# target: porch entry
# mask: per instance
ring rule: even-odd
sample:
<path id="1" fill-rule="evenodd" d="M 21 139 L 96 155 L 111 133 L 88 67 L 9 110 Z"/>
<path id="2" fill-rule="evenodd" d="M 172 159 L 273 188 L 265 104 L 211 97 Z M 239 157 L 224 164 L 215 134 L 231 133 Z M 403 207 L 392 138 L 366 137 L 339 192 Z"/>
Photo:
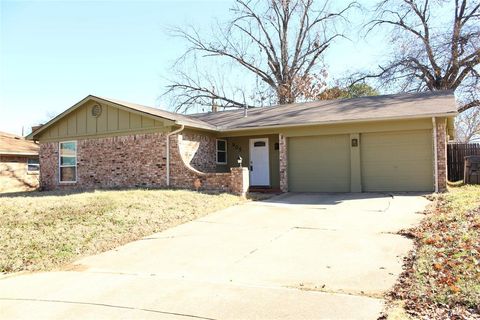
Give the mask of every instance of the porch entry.
<path id="1" fill-rule="evenodd" d="M 250 166 L 249 165 L 250 173 L 250 186 L 270 186 L 269 151 L 268 138 L 257 138 L 249 140 Z"/>

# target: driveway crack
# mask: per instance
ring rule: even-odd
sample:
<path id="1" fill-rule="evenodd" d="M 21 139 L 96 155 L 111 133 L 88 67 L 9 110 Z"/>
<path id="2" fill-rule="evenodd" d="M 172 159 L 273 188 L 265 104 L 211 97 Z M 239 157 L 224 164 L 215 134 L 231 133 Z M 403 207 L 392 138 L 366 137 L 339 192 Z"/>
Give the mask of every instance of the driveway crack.
<path id="1" fill-rule="evenodd" d="M 264 245 L 265 246 L 277 240 L 285 235 L 294 229 L 296 227 L 291 227 L 293 228 L 290 228 L 277 235 L 271 239 L 267 241 Z M 236 264 L 245 259 L 259 250 L 262 246 L 260 246 L 256 248 L 250 251 L 250 252 L 234 262 L 234 264 Z"/>
<path id="2" fill-rule="evenodd" d="M 296 226 L 291 229 L 308 230 L 312 230 L 329 231 L 339 231 L 336 229 L 324 228 L 312 227 Z"/>
<path id="3" fill-rule="evenodd" d="M 114 308 L 121 309 L 134 310 L 146 312 L 163 314 L 191 318 L 209 320 L 215 320 L 217 319 L 206 317 L 189 314 L 172 312 L 165 311 L 152 309 L 141 308 L 126 306 L 103 303 L 86 302 L 78 301 L 61 300 L 49 299 L 23 298 L 0 298 L 0 300 L 9 301 L 25 301 L 36 302 L 57 303 L 70 304 L 85 305 L 101 307 Z"/>
<path id="4" fill-rule="evenodd" d="M 336 289 L 329 289 L 325 288 L 325 285 L 324 285 L 320 287 L 311 287 L 305 286 L 299 285 L 301 286 L 286 286 L 286 288 L 297 289 L 297 290 L 319 292 L 333 294 L 341 294 L 355 296 L 366 297 L 376 299 L 383 299 L 384 297 L 383 293 L 373 293 L 361 291 L 345 291 L 340 289 L 334 290 Z"/>
<path id="5" fill-rule="evenodd" d="M 392 194 L 387 194 L 388 198 L 387 203 L 387 205 L 385 209 L 375 210 L 367 210 L 365 211 L 372 212 L 377 212 L 384 213 L 388 211 L 391 205 L 391 201 L 394 199 L 394 195 Z"/>

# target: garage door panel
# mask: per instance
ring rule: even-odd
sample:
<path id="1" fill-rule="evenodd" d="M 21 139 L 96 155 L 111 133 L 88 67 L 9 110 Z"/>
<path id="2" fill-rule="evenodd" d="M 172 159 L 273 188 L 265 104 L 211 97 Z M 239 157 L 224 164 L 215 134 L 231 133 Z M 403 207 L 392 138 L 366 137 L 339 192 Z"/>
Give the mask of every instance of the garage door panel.
<path id="1" fill-rule="evenodd" d="M 370 148 L 368 149 L 362 148 L 362 157 L 364 161 L 381 163 L 392 160 L 392 159 L 401 158 L 401 161 L 408 162 L 417 162 L 420 160 L 431 160 L 431 155 L 425 154 L 425 146 L 421 147 L 403 148 L 398 148 L 393 146 L 391 147 L 385 147 L 381 153 L 379 148 Z"/>
<path id="2" fill-rule="evenodd" d="M 350 158 L 349 139 L 347 135 L 334 135 L 332 136 L 322 136 L 300 137 L 289 138 L 288 145 L 289 187 L 290 191 L 297 192 L 348 192 L 350 189 Z"/>
<path id="3" fill-rule="evenodd" d="M 371 187 L 362 191 L 367 192 L 383 192 L 387 191 L 392 192 L 406 192 L 404 191 L 410 192 L 419 191 L 417 192 L 431 191 L 432 188 L 430 184 L 418 184 L 412 185 L 412 177 L 404 177 L 395 180 L 395 184 L 394 185 L 389 177 L 370 177 L 369 184 L 373 186 L 375 185 L 382 186 L 378 188 Z"/>
<path id="4" fill-rule="evenodd" d="M 432 138 L 430 130 L 419 130 L 417 131 L 382 133 L 370 133 L 361 135 L 361 155 L 362 187 L 363 191 L 433 191 L 433 157 Z"/>
<path id="5" fill-rule="evenodd" d="M 390 170 L 395 170 L 396 172 L 400 172 L 405 175 L 423 174 L 426 170 L 430 172 L 432 170 L 431 165 L 427 163 L 432 159 L 426 158 L 421 159 L 411 160 L 408 161 L 387 159 L 389 161 L 373 161 L 369 162 L 370 166 L 364 166 L 363 173 L 370 176 L 379 175 L 384 175 Z"/>

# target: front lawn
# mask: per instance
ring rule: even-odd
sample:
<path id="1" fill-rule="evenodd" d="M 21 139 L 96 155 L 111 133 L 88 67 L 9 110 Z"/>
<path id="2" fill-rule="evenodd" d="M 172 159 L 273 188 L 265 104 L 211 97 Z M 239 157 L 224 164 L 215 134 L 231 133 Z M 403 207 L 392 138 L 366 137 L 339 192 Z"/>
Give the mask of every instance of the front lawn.
<path id="1" fill-rule="evenodd" d="M 442 319 L 467 319 L 480 317 L 480 186 L 465 186 L 451 189 L 449 193 L 440 195 L 432 208 L 430 213 L 424 220 L 419 227 L 409 231 L 410 235 L 414 237 L 416 244 L 416 249 L 408 259 L 406 263 L 406 270 L 391 295 L 394 304 L 403 305 L 407 313 L 415 318 Z"/>
<path id="2" fill-rule="evenodd" d="M 126 243 L 200 217 L 212 212 L 242 202 L 241 198 L 233 195 L 225 194 L 207 194 L 189 191 L 175 190 L 118 190 L 116 191 L 98 191 L 78 193 L 38 192 L 25 193 L 21 195 L 0 196 L 0 272 L 6 273 L 20 271 L 48 270 L 72 261 L 80 256 L 93 254 L 105 251 Z"/>

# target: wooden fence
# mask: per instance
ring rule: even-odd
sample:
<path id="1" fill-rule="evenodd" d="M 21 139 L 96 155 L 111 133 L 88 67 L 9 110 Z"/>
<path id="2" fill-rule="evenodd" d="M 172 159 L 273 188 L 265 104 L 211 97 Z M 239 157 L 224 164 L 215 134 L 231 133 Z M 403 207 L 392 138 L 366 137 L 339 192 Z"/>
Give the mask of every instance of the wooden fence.
<path id="1" fill-rule="evenodd" d="M 464 157 L 472 155 L 480 155 L 480 143 L 449 143 L 447 147 L 447 156 L 448 176 L 448 180 L 452 182 L 463 180 L 464 176 Z"/>

